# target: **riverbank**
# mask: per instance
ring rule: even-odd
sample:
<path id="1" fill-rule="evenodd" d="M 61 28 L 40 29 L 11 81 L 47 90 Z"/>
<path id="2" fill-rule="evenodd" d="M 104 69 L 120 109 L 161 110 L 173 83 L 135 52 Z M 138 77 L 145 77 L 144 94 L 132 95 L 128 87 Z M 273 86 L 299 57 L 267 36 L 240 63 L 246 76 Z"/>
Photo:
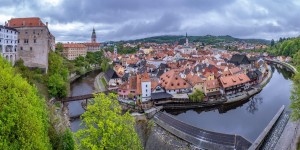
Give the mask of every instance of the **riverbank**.
<path id="1" fill-rule="evenodd" d="M 257 94 L 263 89 L 265 85 L 267 85 L 270 80 L 272 77 L 272 72 L 270 68 L 269 69 L 267 76 L 263 79 L 263 81 L 262 82 L 255 86 L 250 90 L 249 91 L 245 91 L 238 96 L 236 97 L 226 97 L 227 99 L 228 100 L 224 103 L 226 104 L 242 101 L 249 99 L 251 97 L 252 97 Z"/>

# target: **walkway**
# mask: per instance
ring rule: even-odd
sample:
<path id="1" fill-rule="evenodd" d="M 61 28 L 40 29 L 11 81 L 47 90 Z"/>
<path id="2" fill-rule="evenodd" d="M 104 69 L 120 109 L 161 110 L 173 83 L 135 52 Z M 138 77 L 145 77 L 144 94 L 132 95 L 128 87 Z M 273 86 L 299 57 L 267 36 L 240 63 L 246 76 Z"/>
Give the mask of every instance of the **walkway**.
<path id="1" fill-rule="evenodd" d="M 106 91 L 106 89 L 102 82 L 101 83 L 101 78 L 102 78 L 104 74 L 102 71 L 101 73 L 97 75 L 94 82 L 94 86 L 96 90 L 96 92 L 101 92 Z"/>
<path id="2" fill-rule="evenodd" d="M 232 135 L 219 133 L 205 130 L 198 128 L 182 122 L 165 113 L 161 112 L 158 112 L 154 117 L 154 121 L 163 128 L 178 137 L 196 146 L 197 147 L 205 149 L 224 149 L 228 150 L 235 149 L 239 150 L 240 149 L 248 149 L 251 145 L 251 143 L 242 137 L 237 135 Z"/>

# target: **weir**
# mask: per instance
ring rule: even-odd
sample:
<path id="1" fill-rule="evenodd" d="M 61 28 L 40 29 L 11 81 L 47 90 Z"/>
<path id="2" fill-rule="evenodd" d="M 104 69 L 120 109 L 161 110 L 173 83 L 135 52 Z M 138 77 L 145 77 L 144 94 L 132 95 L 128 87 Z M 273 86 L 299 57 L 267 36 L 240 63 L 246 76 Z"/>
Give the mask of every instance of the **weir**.
<path id="1" fill-rule="evenodd" d="M 174 135 L 194 145 L 197 147 L 205 149 L 212 149 L 231 150 L 248 149 L 251 145 L 251 143 L 246 139 L 241 136 L 237 135 L 233 135 L 214 132 L 198 128 L 182 122 L 163 112 L 158 112 L 154 117 L 154 119 L 155 123 Z"/>

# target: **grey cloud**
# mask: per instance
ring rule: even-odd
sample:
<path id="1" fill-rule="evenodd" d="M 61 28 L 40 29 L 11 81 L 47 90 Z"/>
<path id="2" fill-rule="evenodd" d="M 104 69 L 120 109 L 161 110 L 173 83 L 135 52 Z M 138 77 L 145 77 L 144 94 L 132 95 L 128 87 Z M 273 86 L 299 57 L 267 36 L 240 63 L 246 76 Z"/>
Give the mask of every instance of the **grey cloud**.
<path id="1" fill-rule="evenodd" d="M 299 33 L 300 23 L 298 16 L 300 16 L 299 5 L 296 5 L 293 0 L 286 1 L 278 0 L 219 0 L 62 0 L 59 6 L 51 7 L 41 7 L 38 0 L 2 0 L 0 9 L 11 8 L 16 10 L 11 14 L 3 14 L 8 16 L 25 17 L 37 16 L 49 22 L 49 27 L 58 40 L 63 41 L 84 41 L 89 40 L 93 26 L 96 28 L 98 40 L 103 41 L 111 40 L 130 39 L 156 35 L 175 34 L 183 34 L 187 31 L 191 35 L 204 35 L 208 34 L 217 35 L 230 35 L 238 37 L 269 38 L 273 36 L 277 37 L 285 34 L 282 33 Z M 84 25 L 79 30 L 71 31 L 57 31 L 51 29 L 51 25 L 56 24 L 71 24 L 75 22 L 80 22 Z M 188 22 L 197 19 L 206 23 L 197 25 Z M 212 12 L 218 17 L 212 22 L 207 21 L 214 16 L 210 16 Z M 244 1 L 248 2 L 246 6 L 241 5 Z M 197 16 L 204 16 L 198 19 Z"/>

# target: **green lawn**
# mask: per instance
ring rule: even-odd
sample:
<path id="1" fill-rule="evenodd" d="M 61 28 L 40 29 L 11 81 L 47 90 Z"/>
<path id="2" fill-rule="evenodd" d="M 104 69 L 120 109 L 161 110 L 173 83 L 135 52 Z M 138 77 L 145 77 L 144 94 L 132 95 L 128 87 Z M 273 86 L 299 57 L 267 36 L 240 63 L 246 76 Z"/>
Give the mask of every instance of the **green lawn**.
<path id="1" fill-rule="evenodd" d="M 101 80 L 102 84 L 106 87 L 104 88 L 107 88 L 107 84 L 104 78 L 102 76 Z"/>

